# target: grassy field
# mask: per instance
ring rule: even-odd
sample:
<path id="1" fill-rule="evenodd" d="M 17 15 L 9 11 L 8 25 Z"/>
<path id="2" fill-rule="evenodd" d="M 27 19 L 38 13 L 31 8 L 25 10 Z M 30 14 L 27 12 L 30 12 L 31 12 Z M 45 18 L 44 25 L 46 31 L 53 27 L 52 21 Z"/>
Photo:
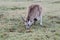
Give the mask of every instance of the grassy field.
<path id="1" fill-rule="evenodd" d="M 60 0 L 0 0 L 0 40 L 60 40 Z M 28 6 L 34 3 L 35 3 L 41 4 L 42 8 L 43 6 L 43 12 L 42 10 L 43 16 L 43 26 L 45 27 L 41 27 L 37 21 L 36 25 L 32 25 L 31 30 L 33 31 L 29 33 L 26 33 L 26 30 L 23 22 L 21 18 L 21 15 L 26 18 L 26 16 L 28 12 Z"/>

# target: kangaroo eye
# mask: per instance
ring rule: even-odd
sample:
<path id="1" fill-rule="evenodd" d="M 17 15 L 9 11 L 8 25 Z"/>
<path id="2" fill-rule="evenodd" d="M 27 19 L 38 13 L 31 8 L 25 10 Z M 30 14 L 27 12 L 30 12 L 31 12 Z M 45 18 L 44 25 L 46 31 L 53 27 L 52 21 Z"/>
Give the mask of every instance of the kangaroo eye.
<path id="1" fill-rule="evenodd" d="M 29 27 L 29 24 L 28 25 Z"/>

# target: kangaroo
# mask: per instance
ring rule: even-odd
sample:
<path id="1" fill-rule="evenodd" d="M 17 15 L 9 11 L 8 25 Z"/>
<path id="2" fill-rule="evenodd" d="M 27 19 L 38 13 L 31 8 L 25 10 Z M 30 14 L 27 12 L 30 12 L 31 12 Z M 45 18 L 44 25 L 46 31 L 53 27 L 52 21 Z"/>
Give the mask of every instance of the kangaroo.
<path id="1" fill-rule="evenodd" d="M 30 5 L 29 7 L 28 14 L 26 20 L 24 20 L 23 16 L 22 18 L 24 21 L 26 28 L 27 29 L 29 30 L 32 24 L 34 23 L 35 25 L 36 21 L 40 21 L 40 25 L 42 25 L 42 12 L 41 14 L 42 10 L 42 7 L 36 4 L 34 5 Z"/>

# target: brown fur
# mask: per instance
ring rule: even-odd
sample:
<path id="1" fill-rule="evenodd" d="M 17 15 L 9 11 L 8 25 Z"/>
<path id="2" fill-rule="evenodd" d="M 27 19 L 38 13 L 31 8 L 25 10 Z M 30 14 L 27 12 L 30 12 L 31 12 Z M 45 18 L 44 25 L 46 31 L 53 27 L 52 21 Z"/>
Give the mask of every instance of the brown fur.
<path id="1" fill-rule="evenodd" d="M 38 5 L 31 5 L 29 8 L 28 15 L 26 21 L 29 21 L 31 16 L 35 15 L 34 14 L 33 12 L 37 6 L 39 13 L 38 17 L 39 16 L 40 16 L 42 8 Z"/>
<path id="2" fill-rule="evenodd" d="M 42 10 L 42 6 L 41 8 L 40 6 L 36 4 L 34 5 L 29 6 L 28 15 L 25 21 L 26 29 L 30 29 L 31 25 L 34 23 L 35 24 L 37 20 L 39 21 L 40 19 L 40 25 L 42 25 L 42 12 L 41 14 Z"/>

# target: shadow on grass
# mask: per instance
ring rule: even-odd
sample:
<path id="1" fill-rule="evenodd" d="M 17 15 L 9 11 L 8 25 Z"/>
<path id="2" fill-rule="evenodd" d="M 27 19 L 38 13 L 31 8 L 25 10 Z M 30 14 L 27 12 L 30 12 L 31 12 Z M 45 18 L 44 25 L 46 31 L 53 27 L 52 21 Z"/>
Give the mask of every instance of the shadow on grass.
<path id="1" fill-rule="evenodd" d="M 23 10 L 27 8 L 25 7 L 17 7 L 15 6 L 10 8 L 4 7 L 0 7 L 0 10 L 14 10 L 18 9 L 19 10 Z"/>
<path id="2" fill-rule="evenodd" d="M 54 3 L 60 3 L 60 1 L 53 1 L 55 2 L 51 2 Z"/>

